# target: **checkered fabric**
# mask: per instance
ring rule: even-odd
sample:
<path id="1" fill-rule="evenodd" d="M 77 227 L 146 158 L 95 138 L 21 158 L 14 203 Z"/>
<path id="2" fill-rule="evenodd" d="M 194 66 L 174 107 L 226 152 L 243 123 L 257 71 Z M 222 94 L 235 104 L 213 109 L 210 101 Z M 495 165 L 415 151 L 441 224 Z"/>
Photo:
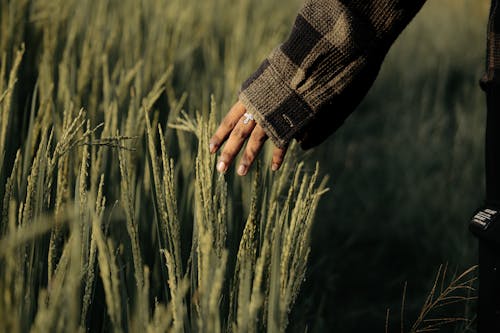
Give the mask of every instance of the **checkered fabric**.
<path id="1" fill-rule="evenodd" d="M 298 15 L 289 38 L 272 52 L 255 73 L 243 83 L 240 95 L 240 100 L 263 128 L 277 147 L 286 147 L 293 137 L 300 141 L 303 148 L 307 149 L 321 142 L 341 125 L 347 116 L 355 109 L 374 81 L 385 55 L 396 38 L 421 8 L 426 0 L 307 0 Z"/>

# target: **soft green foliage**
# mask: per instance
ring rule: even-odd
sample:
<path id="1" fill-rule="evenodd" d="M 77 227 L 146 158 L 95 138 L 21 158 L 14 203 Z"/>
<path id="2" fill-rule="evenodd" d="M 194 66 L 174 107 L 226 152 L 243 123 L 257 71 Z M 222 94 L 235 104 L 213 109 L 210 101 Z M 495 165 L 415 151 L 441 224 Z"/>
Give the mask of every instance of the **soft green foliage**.
<path id="1" fill-rule="evenodd" d="M 319 161 L 334 179 L 323 183 L 316 168 L 292 147 L 281 172 L 269 173 L 269 150 L 246 179 L 214 173 L 215 157 L 208 154 L 208 139 L 217 122 L 235 100 L 240 84 L 287 34 L 302 0 L 0 0 L 0 332 L 114 331 L 119 332 L 262 331 L 329 331 L 342 332 L 383 331 L 385 322 L 390 330 L 415 332 L 437 323 L 456 332 L 471 331 L 474 270 L 467 270 L 475 260 L 473 246 L 464 225 L 482 198 L 483 95 L 476 86 L 484 63 L 484 35 L 488 0 L 431 0 L 391 50 L 371 94 L 338 133 L 306 158 Z M 446 282 L 442 268 L 434 281 L 435 270 L 445 261 L 465 272 Z M 329 192 L 312 224 L 325 184 L 336 189 Z"/>
<path id="2" fill-rule="evenodd" d="M 314 302 L 305 298 L 300 298 L 295 322 L 299 321 L 313 304 L 315 309 L 306 314 L 318 331 L 350 332 L 383 331 L 386 309 L 390 308 L 390 330 L 399 328 L 401 296 L 406 280 L 408 285 L 405 309 L 405 328 L 409 328 L 419 315 L 439 266 L 448 263 L 449 271 L 464 271 L 477 263 L 476 240 L 467 230 L 467 225 L 473 213 L 484 201 L 484 157 L 485 97 L 478 84 L 484 72 L 487 16 L 491 0 L 429 0 L 392 48 L 370 93 L 337 133 L 309 156 L 320 163 L 332 176 L 328 186 L 333 189 L 324 198 L 314 227 L 310 273 L 304 287 L 304 294 L 314 295 Z M 462 332 L 459 325 L 447 325 L 441 332 Z M 444 315 L 464 315 L 463 306 L 456 306 L 455 310 Z M 476 305 L 472 301 L 468 311 L 473 317 Z"/>
<path id="3" fill-rule="evenodd" d="M 60 1 L 56 0 L 0 1 L 1 22 L 0 51 L 2 57 L 0 75 L 0 195 L 2 206 L 0 252 L 0 332 L 75 332 L 79 331 L 148 332 L 235 332 L 284 331 L 288 324 L 288 317 L 304 279 L 310 250 L 310 231 L 319 199 L 325 191 L 324 183 L 318 180 L 318 170 L 305 171 L 304 163 L 292 163 L 293 156 L 280 172 L 271 174 L 266 161 L 245 181 L 215 173 L 215 156 L 208 153 L 208 140 L 220 115 L 215 99 L 227 106 L 238 89 L 238 83 L 249 70 L 248 54 L 252 45 L 278 42 L 281 20 L 250 30 L 250 21 L 258 12 L 249 15 L 250 0 L 233 4 L 229 1 Z M 184 88 L 203 110 L 184 113 L 187 98 Z M 270 5 L 261 0 L 261 14 Z M 214 92 L 210 108 L 205 97 Z M 210 72 L 219 67 L 224 68 L 223 74 Z M 218 18 L 223 9 L 231 14 Z"/>

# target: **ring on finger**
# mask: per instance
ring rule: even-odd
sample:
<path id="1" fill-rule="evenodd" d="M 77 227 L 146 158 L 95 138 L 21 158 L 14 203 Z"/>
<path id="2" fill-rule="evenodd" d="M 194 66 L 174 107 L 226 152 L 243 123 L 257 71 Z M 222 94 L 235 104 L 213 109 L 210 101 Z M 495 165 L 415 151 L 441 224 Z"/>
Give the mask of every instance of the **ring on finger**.
<path id="1" fill-rule="evenodd" d="M 246 119 L 243 119 L 243 123 L 246 125 L 247 124 L 251 121 L 254 121 L 255 120 L 253 115 L 247 112 L 242 116 Z"/>

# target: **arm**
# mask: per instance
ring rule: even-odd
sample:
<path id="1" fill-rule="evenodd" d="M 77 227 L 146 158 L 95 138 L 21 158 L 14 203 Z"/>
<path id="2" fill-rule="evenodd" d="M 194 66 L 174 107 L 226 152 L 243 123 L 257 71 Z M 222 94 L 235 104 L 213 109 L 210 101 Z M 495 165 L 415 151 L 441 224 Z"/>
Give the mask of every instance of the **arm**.
<path id="1" fill-rule="evenodd" d="M 276 146 L 273 158 L 273 169 L 279 168 L 289 142 L 295 138 L 307 149 L 320 143 L 338 128 L 364 97 L 375 79 L 384 58 L 396 38 L 421 8 L 426 0 L 307 0 L 298 15 L 289 38 L 271 53 L 254 74 L 243 83 L 238 102 L 228 114 L 212 139 L 211 151 L 215 152 L 227 138 L 227 143 L 222 152 L 219 171 L 225 171 L 248 138 L 250 138 L 240 164 L 248 169 L 266 138 L 270 138 Z M 240 119 L 246 111 L 255 117 L 256 123 L 246 127 Z"/>

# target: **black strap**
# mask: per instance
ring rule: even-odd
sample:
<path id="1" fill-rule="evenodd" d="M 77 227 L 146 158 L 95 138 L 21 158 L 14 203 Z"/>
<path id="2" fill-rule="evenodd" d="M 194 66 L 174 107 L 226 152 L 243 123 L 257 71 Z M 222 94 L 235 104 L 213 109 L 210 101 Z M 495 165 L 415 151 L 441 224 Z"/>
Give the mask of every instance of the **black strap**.
<path id="1" fill-rule="evenodd" d="M 487 119 L 485 141 L 485 159 L 486 193 L 486 202 L 484 207 L 477 211 L 470 224 L 470 229 L 479 239 L 498 243 L 500 247 L 500 0 L 492 0 L 487 35 L 487 51 L 486 72 L 480 83 L 483 90 L 485 91 L 487 99 Z"/>
<path id="2" fill-rule="evenodd" d="M 499 206 L 500 200 L 500 84 L 492 81 L 488 85 L 485 90 L 487 95 L 487 119 L 485 145 L 486 189 L 486 200 L 488 205 Z"/>
<path id="3" fill-rule="evenodd" d="M 500 332 L 500 204 L 500 7 L 500 0 L 492 0 L 488 27 L 487 50 L 487 71 L 481 82 L 481 86 L 486 93 L 487 99 L 487 119 L 485 143 L 486 206 L 477 212 L 470 225 L 471 229 L 479 238 L 479 289 L 478 312 L 478 332 L 482 333 L 491 332 Z"/>
<path id="4" fill-rule="evenodd" d="M 486 179 L 486 192 L 487 204 L 500 205 L 500 156 L 499 152 L 500 148 L 500 0 L 492 0 L 487 35 L 487 52 L 486 71 L 485 75 L 481 81 L 481 85 L 487 96 L 487 121 L 485 146 Z"/>

